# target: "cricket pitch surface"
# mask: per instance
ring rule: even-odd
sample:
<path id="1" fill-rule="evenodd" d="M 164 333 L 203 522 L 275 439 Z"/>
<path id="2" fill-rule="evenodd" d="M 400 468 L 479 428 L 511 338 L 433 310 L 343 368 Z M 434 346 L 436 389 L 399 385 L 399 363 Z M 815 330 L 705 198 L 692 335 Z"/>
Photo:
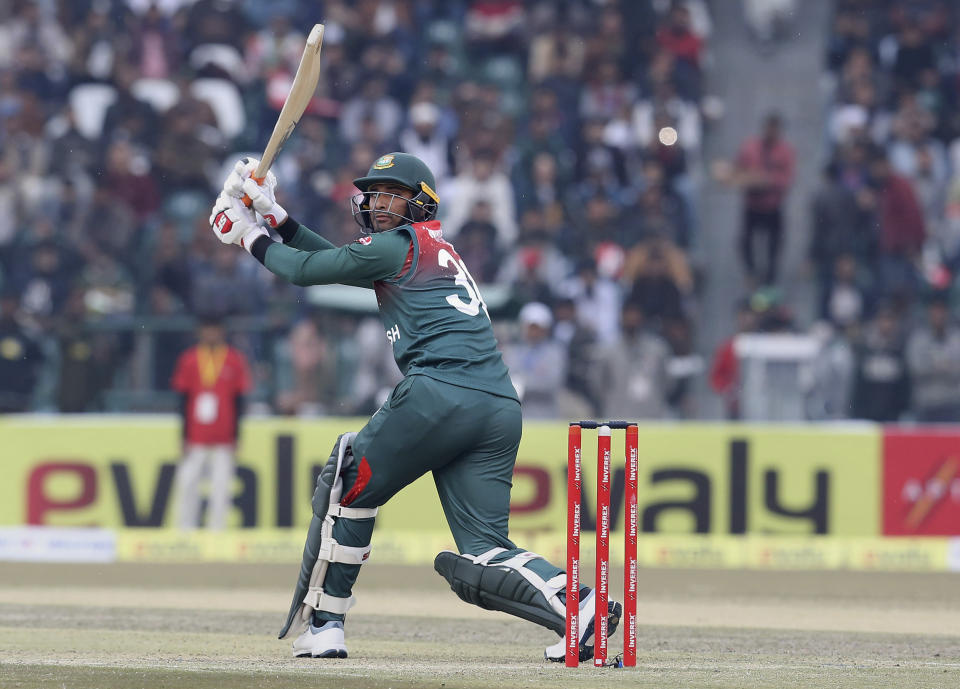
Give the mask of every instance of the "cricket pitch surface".
<path id="1" fill-rule="evenodd" d="M 595 689 L 614 687 L 700 688 L 818 687 L 845 688 L 960 686 L 960 583 L 959 575 L 844 572 L 754 572 L 690 570 L 640 570 L 638 667 L 595 669 L 590 662 L 575 670 L 541 660 L 544 647 L 557 641 L 555 634 L 528 623 L 462 603 L 430 567 L 364 566 L 356 592 L 359 601 L 345 624 L 350 658 L 342 660 L 296 659 L 290 655 L 291 642 L 275 639 L 289 605 L 297 566 L 214 564 L 180 565 L 109 564 L 87 565 L 0 563 L 0 687 L 59 689 L 163 687 L 171 689 L 335 687 L 345 689 L 400 687 L 445 688 L 581 687 Z M 621 650 L 621 629 L 610 640 L 610 658 Z"/>

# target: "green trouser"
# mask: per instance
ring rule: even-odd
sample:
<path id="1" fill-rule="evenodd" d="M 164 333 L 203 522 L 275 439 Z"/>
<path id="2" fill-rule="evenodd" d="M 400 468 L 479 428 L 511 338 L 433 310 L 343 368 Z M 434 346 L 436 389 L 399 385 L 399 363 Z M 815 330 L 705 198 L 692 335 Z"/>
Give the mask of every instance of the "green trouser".
<path id="1" fill-rule="evenodd" d="M 427 472 L 432 471 L 444 513 L 459 552 L 478 555 L 497 547 L 508 549 L 493 559 L 497 563 L 525 551 L 508 539 L 510 491 L 522 426 L 520 404 L 515 400 L 442 382 L 424 375 L 411 375 L 399 383 L 383 406 L 357 435 L 353 445 L 355 461 L 345 473 L 343 503 L 353 507 L 377 507 L 386 503 L 395 493 Z M 341 545 L 359 547 L 370 545 L 375 519 L 340 519 L 334 524 L 333 537 Z M 322 588 L 330 595 L 349 598 L 361 566 L 331 562 Z M 564 571 L 540 557 L 524 565 L 547 581 Z M 321 611 L 315 614 L 318 620 L 343 619 L 343 615 Z"/>

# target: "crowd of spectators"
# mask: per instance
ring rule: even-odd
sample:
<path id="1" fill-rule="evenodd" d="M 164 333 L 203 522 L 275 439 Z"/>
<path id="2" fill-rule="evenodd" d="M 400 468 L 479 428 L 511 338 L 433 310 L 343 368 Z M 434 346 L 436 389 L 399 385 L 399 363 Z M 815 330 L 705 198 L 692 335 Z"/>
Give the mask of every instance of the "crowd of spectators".
<path id="1" fill-rule="evenodd" d="M 960 332 L 954 319 L 960 257 L 960 8 L 947 0 L 836 0 L 826 56 L 828 95 L 825 138 L 826 161 L 810 207 L 809 263 L 816 286 L 816 326 L 812 331 L 822 344 L 808 382 L 808 417 L 818 419 L 912 420 L 925 422 L 960 421 Z M 787 306 L 766 300 L 758 310 L 753 299 L 740 306 L 739 332 L 794 331 Z M 712 372 L 713 387 L 725 397 L 729 416 L 737 416 L 736 360 L 730 340 L 718 352 Z"/>
<path id="2" fill-rule="evenodd" d="M 207 226 L 208 211 L 225 173 L 240 155 L 261 151 L 288 90 L 309 25 L 325 22 L 321 86 L 277 162 L 278 198 L 294 216 L 339 244 L 359 233 L 348 211 L 354 179 L 385 151 L 404 150 L 423 158 L 437 175 L 443 226 L 479 282 L 508 288 L 495 320 L 514 376 L 529 394 L 527 415 L 601 414 L 657 417 L 689 414 L 687 387 L 670 362 L 692 352 L 696 275 L 687 251 L 696 239 L 696 169 L 703 139 L 702 72 L 711 20 L 704 0 L 11 0 L 0 7 L 0 411 L 84 411 L 158 408 L 178 354 L 190 344 L 190 316 L 222 316 L 254 365 L 254 402 L 274 413 L 368 413 L 397 376 L 380 324 L 368 315 L 312 306 L 310 292 L 278 282 L 244 253 L 221 248 Z"/>
<path id="3" fill-rule="evenodd" d="M 922 2 L 845 0 L 837 3 L 827 61 L 833 80 L 833 99 L 828 115 L 827 139 L 832 154 L 813 202 L 814 232 L 810 255 L 818 274 L 820 316 L 836 330 L 835 357 L 849 346 L 850 416 L 884 421 L 911 418 L 921 421 L 960 420 L 960 336 L 950 316 L 960 258 L 960 21 L 955 3 L 932 0 Z"/>

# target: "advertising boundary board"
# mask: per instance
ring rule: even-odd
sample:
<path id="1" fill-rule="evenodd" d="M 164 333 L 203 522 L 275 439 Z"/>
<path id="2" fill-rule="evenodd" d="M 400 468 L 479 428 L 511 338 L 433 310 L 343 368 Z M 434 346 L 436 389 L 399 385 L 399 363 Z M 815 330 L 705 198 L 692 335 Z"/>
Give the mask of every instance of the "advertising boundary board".
<path id="1" fill-rule="evenodd" d="M 829 425 L 646 424 L 639 427 L 639 501 L 641 533 L 802 535 L 816 534 L 854 538 L 873 537 L 881 534 L 881 427 L 870 424 Z M 174 478 L 179 452 L 179 426 L 174 416 L 142 416 L 22 417 L 0 417 L 0 455 L 6 480 L 0 483 L 0 525 L 92 526 L 106 528 L 168 527 L 174 523 L 175 497 Z M 341 418 L 313 419 L 260 418 L 244 421 L 229 526 L 250 529 L 305 528 L 310 516 L 310 500 L 316 476 L 339 432 L 359 428 L 366 420 Z M 562 535 L 565 514 L 566 424 L 559 422 L 526 423 L 514 478 L 511 521 L 512 537 L 524 543 L 543 534 Z M 431 477 L 425 476 L 399 493 L 382 510 L 377 529 L 443 534 L 446 529 Z M 615 537 L 622 533 L 623 468 L 622 443 L 614 439 L 611 520 Z M 584 436 L 584 514 L 590 515 L 594 499 L 595 445 Z M 588 520 L 582 526 L 587 533 L 595 527 Z"/>
<path id="2" fill-rule="evenodd" d="M 638 560 L 642 568 L 785 570 L 837 570 L 925 572 L 960 571 L 960 538 L 827 538 L 812 536 L 771 537 L 749 536 L 681 536 L 645 535 L 639 541 Z M 129 562 L 170 564 L 209 563 L 281 564 L 289 566 L 293 577 L 299 565 L 304 536 L 292 530 L 238 530 L 223 532 L 183 532 L 166 529 L 72 529 L 41 527 L 0 527 L 0 561 L 73 562 Z M 450 535 L 401 531 L 384 531 L 375 533 L 370 563 L 374 565 L 410 565 L 429 566 L 438 551 L 454 548 Z M 527 545 L 555 562 L 562 562 L 565 540 L 554 535 L 543 535 Z M 611 538 L 612 564 L 622 566 L 622 537 Z M 593 553 L 593 538 L 583 538 L 583 553 Z"/>
<path id="3" fill-rule="evenodd" d="M 889 536 L 951 536 L 960 534 L 960 428 L 947 426 L 921 426 L 913 428 L 885 428 L 882 454 L 883 534 Z"/>

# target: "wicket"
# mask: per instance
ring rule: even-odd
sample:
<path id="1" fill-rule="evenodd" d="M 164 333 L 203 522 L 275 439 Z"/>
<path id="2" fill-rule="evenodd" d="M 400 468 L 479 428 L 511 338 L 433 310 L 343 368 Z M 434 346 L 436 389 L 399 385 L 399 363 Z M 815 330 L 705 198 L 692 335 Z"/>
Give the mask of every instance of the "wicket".
<path id="1" fill-rule="evenodd" d="M 604 666 L 607 658 L 607 623 L 609 588 L 609 547 L 611 504 L 610 495 L 612 430 L 625 430 L 625 482 L 624 519 L 625 530 L 623 625 L 623 667 L 636 666 L 637 550 L 638 518 L 637 485 L 638 481 L 638 425 L 623 421 L 580 421 L 570 423 L 568 441 L 568 481 L 565 662 L 567 667 L 577 667 L 579 662 L 579 614 L 582 477 L 581 457 L 583 429 L 596 429 L 598 442 L 597 465 L 595 624 L 594 666 Z"/>

